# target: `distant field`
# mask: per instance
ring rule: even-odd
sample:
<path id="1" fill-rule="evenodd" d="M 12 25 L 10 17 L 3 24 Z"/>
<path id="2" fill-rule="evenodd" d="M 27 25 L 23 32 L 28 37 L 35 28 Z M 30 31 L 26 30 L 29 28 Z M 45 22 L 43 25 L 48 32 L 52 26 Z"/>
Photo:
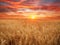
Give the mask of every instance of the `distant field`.
<path id="1" fill-rule="evenodd" d="M 8 20 L 1 19 L 0 22 L 0 45 L 60 45 L 60 20 L 51 21 L 47 21 L 35 20 L 23 20 L 25 19 L 14 20 L 6 19 Z"/>

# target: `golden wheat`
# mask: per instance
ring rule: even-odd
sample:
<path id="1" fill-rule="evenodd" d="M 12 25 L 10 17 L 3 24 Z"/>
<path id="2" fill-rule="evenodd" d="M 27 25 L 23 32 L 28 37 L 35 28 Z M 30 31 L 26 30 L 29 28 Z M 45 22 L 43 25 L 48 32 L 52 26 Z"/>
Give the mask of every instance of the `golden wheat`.
<path id="1" fill-rule="evenodd" d="M 38 20 L 40 21 L 31 21 L 30 19 L 30 21 L 22 19 L 23 20 L 0 20 L 0 45 L 60 45 L 60 21 L 48 21 L 46 22 L 42 21 Z"/>

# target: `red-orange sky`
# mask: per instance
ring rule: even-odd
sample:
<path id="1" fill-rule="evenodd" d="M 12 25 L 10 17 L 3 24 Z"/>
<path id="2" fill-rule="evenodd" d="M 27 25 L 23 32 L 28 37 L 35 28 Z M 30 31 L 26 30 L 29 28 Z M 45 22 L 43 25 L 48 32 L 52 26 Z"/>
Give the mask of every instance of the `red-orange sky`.
<path id="1" fill-rule="evenodd" d="M 0 13 L 1 13 L 2 12 L 15 12 L 16 14 L 16 10 L 18 10 L 20 8 L 28 8 L 32 9 L 36 10 L 34 9 L 40 10 L 38 9 L 45 10 L 49 10 L 60 11 L 60 0 L 0 0 Z M 5 17 L 9 18 L 9 16 L 4 16 L 6 15 L 2 13 L 3 14 L 0 14 L 0 17 L 1 18 L 7 18 Z M 50 18 L 53 19 L 55 18 L 56 19 L 60 19 L 60 16 L 58 16 L 56 17 L 51 18 L 53 17 Z M 21 17 L 22 17 L 21 14 L 20 16 L 15 16 L 21 18 L 20 17 Z M 14 17 L 14 16 L 10 16 L 11 18 Z"/>
<path id="2" fill-rule="evenodd" d="M 34 8 L 32 9 L 37 8 L 45 9 L 52 10 L 60 10 L 60 0 L 0 0 L 0 12 L 10 11 L 15 11 L 19 8 L 23 8 L 21 7 L 26 8 Z M 3 10 L 4 10 L 5 11 L 3 11 Z"/>

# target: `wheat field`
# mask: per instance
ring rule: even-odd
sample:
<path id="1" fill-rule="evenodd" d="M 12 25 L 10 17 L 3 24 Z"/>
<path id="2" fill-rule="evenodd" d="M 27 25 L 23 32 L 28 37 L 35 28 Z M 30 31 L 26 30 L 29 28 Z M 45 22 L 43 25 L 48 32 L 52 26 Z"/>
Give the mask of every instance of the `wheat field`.
<path id="1" fill-rule="evenodd" d="M 38 20 L 38 21 L 27 20 L 23 19 L 15 20 L 6 19 L 8 20 L 1 19 L 0 22 L 0 45 L 60 45 L 60 20 L 58 21 L 42 21 Z"/>

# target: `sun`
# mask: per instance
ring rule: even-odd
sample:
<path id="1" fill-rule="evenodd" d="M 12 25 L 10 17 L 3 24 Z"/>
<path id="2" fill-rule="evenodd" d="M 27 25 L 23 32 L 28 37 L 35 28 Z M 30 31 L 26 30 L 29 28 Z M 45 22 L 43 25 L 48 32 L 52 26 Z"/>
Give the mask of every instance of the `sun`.
<path id="1" fill-rule="evenodd" d="M 30 19 L 36 19 L 37 17 L 37 15 L 32 15 L 28 16 Z"/>

